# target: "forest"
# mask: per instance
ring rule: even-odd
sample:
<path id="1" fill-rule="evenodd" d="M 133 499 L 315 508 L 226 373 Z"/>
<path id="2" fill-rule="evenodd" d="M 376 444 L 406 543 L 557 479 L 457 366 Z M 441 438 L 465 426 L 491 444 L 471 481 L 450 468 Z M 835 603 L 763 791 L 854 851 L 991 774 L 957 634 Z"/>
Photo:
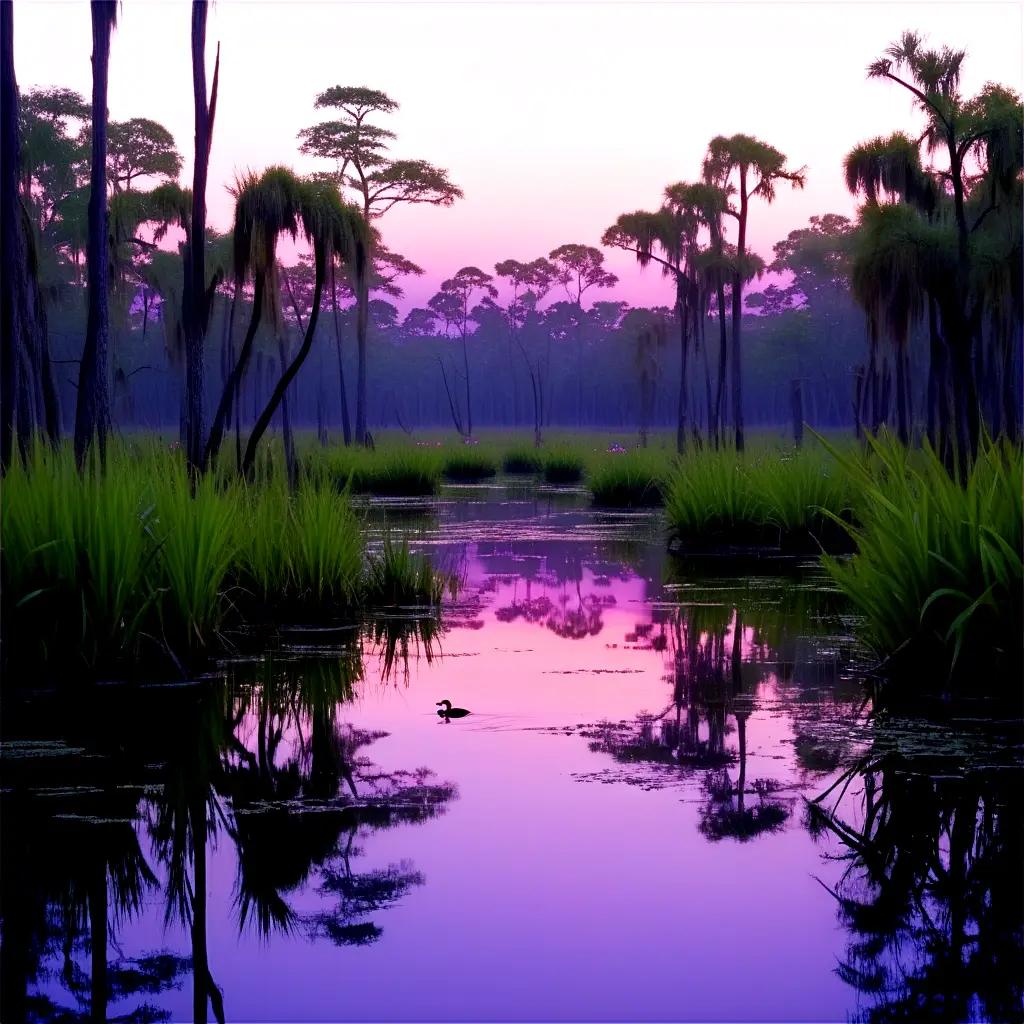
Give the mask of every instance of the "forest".
<path id="1" fill-rule="evenodd" d="M 779 984 L 781 965 L 731 997 L 695 977 L 685 1014 L 652 982 L 635 1005 L 645 1019 L 832 1019 L 1012 1019 L 1021 1004 L 1020 764 L 1024 651 L 1024 104 L 1010 84 L 963 87 L 969 49 L 910 30 L 877 47 L 845 95 L 883 89 L 908 112 L 902 130 L 849 141 L 841 172 L 855 215 L 823 209 L 762 247 L 768 206 L 813 184 L 816 171 L 755 133 L 715 134 L 645 210 L 624 177 L 615 213 L 588 233 L 488 263 L 469 250 L 444 269 L 394 245 L 395 208 L 434 207 L 438 226 L 465 197 L 457 169 L 406 156 L 384 57 L 379 82 L 328 85 L 308 97 L 307 124 L 277 161 L 213 181 L 210 157 L 232 134 L 217 99 L 228 74 L 205 0 L 173 6 L 189 28 L 192 138 L 177 138 L 142 106 L 124 121 L 109 117 L 112 41 L 133 4 L 90 0 L 91 93 L 58 82 L 21 88 L 13 3 L 0 3 L 0 662 L 8 723 L 0 733 L 5 829 L 0 907 L 4 1019 L 171 1019 L 189 1011 L 173 994 L 192 973 L 192 1016 L 325 1011 L 336 972 L 354 972 L 347 1016 L 444 1019 L 432 980 L 408 1003 L 393 980 L 422 968 L 374 922 L 396 903 L 421 907 L 393 927 L 436 973 L 438 908 L 425 901 L 436 876 L 455 953 L 478 966 L 459 1019 L 631 1013 L 623 998 L 671 936 L 699 967 L 710 911 L 674 877 L 654 902 L 637 882 L 679 836 L 711 880 L 753 846 L 758 857 L 715 885 L 768 933 L 792 908 L 772 901 L 775 878 L 807 921 L 805 955 L 831 958 L 799 992 Z M 517 885 L 544 891 L 560 972 L 499 997 L 505 961 L 475 960 L 493 943 L 509 961 L 549 928 L 510 897 Z M 666 305 L 631 305 L 615 267 L 622 256 L 665 285 Z M 382 833 L 415 825 L 430 872 L 384 859 Z M 231 956 L 227 923 L 251 981 L 230 993 L 214 974 Z M 268 964 L 313 980 L 268 994 Z M 212 228 L 211 196 L 230 195 L 231 227 Z M 461 774 L 461 788 L 414 764 L 421 754 Z M 525 815 L 551 847 L 520 850 Z M 588 877 L 615 909 L 597 923 Z M 419 306 L 408 295 L 436 277 L 438 289 Z M 359 961 L 358 948 L 380 943 L 388 957 Z M 158 888 L 165 900 L 155 918 L 142 895 Z M 380 740 L 381 766 L 359 752 Z M 353 871 L 370 848 L 380 866 Z"/>

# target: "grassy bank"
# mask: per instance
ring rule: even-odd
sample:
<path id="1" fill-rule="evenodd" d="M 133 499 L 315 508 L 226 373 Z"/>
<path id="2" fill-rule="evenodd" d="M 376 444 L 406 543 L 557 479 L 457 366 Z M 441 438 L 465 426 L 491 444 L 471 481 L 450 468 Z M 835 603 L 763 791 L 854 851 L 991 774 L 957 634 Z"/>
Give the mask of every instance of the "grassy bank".
<path id="1" fill-rule="evenodd" d="M 131 447 L 113 446 L 105 473 L 95 465 L 79 475 L 68 450 L 36 449 L 27 465 L 13 465 L 3 483 L 1 565 L 5 663 L 26 666 L 45 663 L 51 668 L 72 665 L 106 671 L 131 662 L 194 663 L 220 647 L 220 629 L 231 622 L 353 614 L 380 603 L 437 604 L 445 581 L 401 542 L 389 542 L 380 554 L 365 556 L 361 526 L 344 491 L 317 474 L 306 477 L 294 493 L 287 492 L 283 473 L 265 466 L 252 484 L 210 476 L 191 485 L 179 453 L 151 444 Z"/>
<path id="2" fill-rule="evenodd" d="M 816 446 L 796 451 L 764 450 L 739 456 L 732 450 L 694 452 L 680 460 L 665 485 L 667 518 L 673 539 L 685 551 L 741 545 L 779 546 L 784 550 L 815 552 L 845 546 L 847 535 L 839 524 L 852 521 L 857 497 L 857 480 L 837 463 L 835 456 Z"/>
<path id="3" fill-rule="evenodd" d="M 1021 623 L 1024 619 L 1024 525 L 1022 451 L 1008 442 L 985 446 L 965 482 L 956 482 L 931 450 L 909 451 L 888 439 L 871 442 L 870 458 L 857 460 L 839 455 L 845 472 L 858 483 L 858 525 L 849 529 L 858 551 L 848 562 L 825 558 L 826 569 L 863 619 L 862 637 L 877 655 L 890 679 L 898 679 L 898 690 L 1001 695 L 1019 702 L 1022 667 Z"/>

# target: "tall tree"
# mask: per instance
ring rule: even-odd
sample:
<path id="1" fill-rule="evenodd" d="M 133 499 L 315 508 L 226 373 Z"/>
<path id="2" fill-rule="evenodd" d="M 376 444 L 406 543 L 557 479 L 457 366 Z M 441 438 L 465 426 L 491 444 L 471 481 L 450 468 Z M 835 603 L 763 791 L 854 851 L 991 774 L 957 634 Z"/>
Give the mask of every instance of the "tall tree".
<path id="1" fill-rule="evenodd" d="M 770 203 L 774 200 L 778 183 L 787 182 L 800 189 L 806 181 L 803 170 L 792 171 L 787 168 L 785 155 L 763 141 L 748 135 L 737 134 L 729 137 L 717 136 L 710 141 L 703 168 L 705 180 L 727 191 L 735 200 L 725 211 L 737 221 L 736 265 L 733 271 L 731 295 L 732 317 L 732 399 L 736 449 L 741 452 L 744 447 L 744 433 L 742 391 L 742 339 L 743 289 L 746 271 L 749 205 L 752 198 L 761 198 Z"/>
<path id="2" fill-rule="evenodd" d="M 998 290 L 1003 301 L 994 303 L 989 268 L 1003 260 L 1005 268 L 1021 267 L 1020 233 L 1011 227 L 1019 219 L 1022 158 L 1022 111 L 1020 97 L 1011 90 L 989 84 L 975 98 L 964 97 L 959 84 L 966 50 L 927 48 L 920 34 L 907 31 L 868 67 L 868 78 L 892 81 L 908 92 L 925 121 L 925 130 L 915 142 L 900 134 L 857 148 L 846 161 L 850 190 L 863 190 L 870 205 L 878 201 L 877 191 L 885 191 L 914 210 L 932 228 L 924 252 L 941 282 L 931 289 L 937 310 L 929 309 L 929 320 L 938 325 L 950 358 L 956 446 L 963 466 L 973 458 L 980 434 L 981 409 L 978 365 L 987 355 L 981 347 L 986 309 L 1001 306 L 1009 315 L 995 320 L 992 333 L 999 336 L 998 347 L 1011 352 L 1007 376 L 1012 380 L 1012 349 L 1020 337 L 1020 289 Z M 1015 384 L 1010 384 L 1009 402 L 992 395 L 988 405 L 1015 411 Z M 944 160 L 920 173 L 922 146 L 930 154 L 941 153 Z M 944 228 L 953 242 L 951 259 L 940 237 Z M 1011 231 L 991 230 L 996 223 Z"/>
<path id="3" fill-rule="evenodd" d="M 268 169 L 261 175 L 250 173 L 239 179 L 232 190 L 236 202 L 232 237 L 233 255 L 232 262 L 236 285 L 240 290 L 250 279 L 254 285 L 250 320 L 236 361 L 222 391 L 204 453 L 204 466 L 212 465 L 219 452 L 233 399 L 237 403 L 240 384 L 252 354 L 254 342 L 265 312 L 276 318 L 277 302 L 276 288 L 277 244 L 282 233 L 295 238 L 299 230 L 302 186 L 298 178 L 287 168 L 276 166 Z"/>
<path id="4" fill-rule="evenodd" d="M 320 123 L 300 132 L 302 152 L 333 161 L 339 184 L 353 192 L 367 222 L 371 223 L 398 204 L 423 204 L 449 206 L 463 194 L 448 178 L 447 171 L 419 159 L 393 159 L 388 156 L 388 147 L 395 136 L 393 132 L 368 121 L 372 115 L 393 113 L 399 104 L 381 91 L 364 87 L 334 86 L 317 95 L 316 109 L 332 109 L 340 112 L 340 119 Z M 357 310 L 356 326 L 358 351 L 355 438 L 357 445 L 366 443 L 366 350 L 369 290 L 356 296 Z M 369 278 L 364 275 L 364 287 L 368 287 Z"/>
<path id="5" fill-rule="evenodd" d="M 74 443 L 76 462 L 82 467 L 91 444 L 96 441 L 101 457 L 105 457 L 106 439 L 110 421 L 108 378 L 108 347 L 109 313 L 108 306 L 109 260 L 107 241 L 107 101 L 110 42 L 117 15 L 116 0 L 90 0 L 93 44 L 91 121 L 92 131 L 87 257 L 88 287 L 88 309 L 86 331 L 79 372 Z"/>
<path id="6" fill-rule="evenodd" d="M 336 254 L 350 273 L 357 290 L 364 289 L 369 268 L 372 238 L 368 223 L 357 208 L 343 204 L 335 186 L 321 182 L 307 181 L 301 184 L 298 213 L 302 231 L 313 250 L 314 292 L 302 343 L 296 355 L 284 371 L 254 426 L 245 450 L 241 467 L 243 475 L 252 475 L 257 447 L 284 395 L 310 352 L 316 331 L 328 270 Z"/>
<path id="7" fill-rule="evenodd" d="M 548 257 L 556 269 L 558 283 L 562 285 L 568 299 L 582 315 L 582 301 L 584 293 L 593 288 L 606 288 L 614 286 L 618 281 L 617 276 L 604 268 L 604 256 L 597 248 L 576 243 L 568 243 L 551 250 Z M 577 356 L 577 425 L 582 426 L 583 404 L 583 343 L 582 316 L 578 316 L 576 334 Z"/>
<path id="8" fill-rule="evenodd" d="M 186 316 L 184 325 L 186 360 L 185 407 L 185 444 L 187 464 L 192 471 L 200 471 L 204 462 L 203 396 L 204 392 L 203 345 L 215 291 L 220 282 L 219 275 L 208 283 L 206 272 L 206 188 L 219 81 L 219 46 L 215 66 L 211 94 L 207 97 L 205 60 L 207 11 L 207 0 L 193 0 L 191 37 L 194 103 L 195 153 L 193 177 L 190 243 L 187 248 L 187 266 L 185 278 Z"/>
<path id="9" fill-rule="evenodd" d="M 452 278 L 444 281 L 439 292 L 428 301 L 428 308 L 447 324 L 454 326 L 460 336 L 463 358 L 463 372 L 465 403 L 464 416 L 455 416 L 455 403 L 452 410 L 457 429 L 468 438 L 472 436 L 473 420 L 470 367 L 468 352 L 469 323 L 472 318 L 471 307 L 475 294 L 480 293 L 492 299 L 498 295 L 491 276 L 478 268 L 470 266 L 461 268 Z"/>
<path id="10" fill-rule="evenodd" d="M 142 177 L 155 177 L 170 180 L 176 180 L 182 168 L 182 159 L 175 147 L 175 140 L 170 131 L 157 122 L 145 117 L 136 117 L 123 122 L 110 122 L 108 126 L 108 173 L 113 191 L 130 190 L 135 179 Z"/>

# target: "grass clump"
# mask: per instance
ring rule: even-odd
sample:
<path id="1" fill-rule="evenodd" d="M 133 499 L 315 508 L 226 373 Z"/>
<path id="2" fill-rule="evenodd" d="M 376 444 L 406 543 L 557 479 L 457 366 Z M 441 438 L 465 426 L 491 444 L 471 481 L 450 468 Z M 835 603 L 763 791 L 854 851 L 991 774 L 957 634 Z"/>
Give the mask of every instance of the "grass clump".
<path id="1" fill-rule="evenodd" d="M 732 451 L 703 450 L 691 453 L 681 460 L 667 487 L 665 506 L 671 532 L 676 539 L 688 546 L 696 545 L 705 546 L 766 541 L 769 535 L 766 526 L 768 511 L 765 499 L 755 486 L 742 460 Z"/>
<path id="2" fill-rule="evenodd" d="M 672 535 L 683 547 L 700 548 L 751 545 L 778 547 L 784 550 L 816 552 L 825 547 L 832 550 L 849 548 L 848 536 L 839 524 L 851 522 L 856 486 L 849 474 L 841 470 L 833 456 L 818 449 L 806 449 L 790 452 L 766 450 L 743 457 L 731 450 L 703 450 L 690 453 L 680 460 L 666 487 L 666 510 Z"/>
<path id="3" fill-rule="evenodd" d="M 512 475 L 519 475 L 540 474 L 544 468 L 544 460 L 543 453 L 538 448 L 533 446 L 518 445 L 507 450 L 504 454 L 502 461 L 502 470 L 506 473 Z"/>
<path id="4" fill-rule="evenodd" d="M 363 552 L 361 527 L 344 493 L 339 495 L 335 488 L 322 482 L 306 481 L 291 495 L 283 486 L 262 488 L 246 495 L 247 541 L 239 572 L 241 589 L 266 609 L 316 611 L 332 606 L 351 607 L 359 602 Z"/>
<path id="5" fill-rule="evenodd" d="M 411 552 L 407 541 L 395 542 L 390 534 L 386 534 L 379 552 L 371 554 L 367 562 L 364 584 L 365 597 L 370 604 L 377 606 L 416 605 L 439 605 L 446 591 L 455 594 L 456 586 L 454 578 L 435 569 L 426 557 Z"/>
<path id="6" fill-rule="evenodd" d="M 473 447 L 467 446 L 463 448 L 450 451 L 445 454 L 443 464 L 443 474 L 447 479 L 459 481 L 484 479 L 495 476 L 498 471 L 498 464 L 494 454 Z"/>
<path id="7" fill-rule="evenodd" d="M 338 488 L 348 487 L 352 493 L 367 493 L 388 497 L 411 496 L 429 496 L 437 493 L 441 479 L 441 460 L 436 452 L 404 446 L 396 446 L 376 450 L 348 447 L 312 450 L 306 460 L 307 474 L 317 479 L 330 478 Z"/>
<path id="8" fill-rule="evenodd" d="M 965 686 L 969 672 L 972 690 L 1019 697 L 1022 660 L 1020 631 L 1024 588 L 1022 490 L 1024 486 L 1021 448 L 1007 443 L 985 443 L 964 482 L 952 478 L 934 451 L 909 452 L 887 437 L 870 441 L 871 459 L 860 462 L 844 457 L 844 469 L 860 483 L 858 526 L 850 528 L 858 553 L 846 563 L 826 557 L 826 569 L 863 618 L 862 638 L 883 661 L 890 678 L 899 677 L 901 688 L 950 692 Z"/>
<path id="9" fill-rule="evenodd" d="M 217 474 L 190 480 L 181 454 L 156 445 L 140 447 L 111 443 L 105 468 L 94 462 L 80 475 L 68 445 L 56 451 L 38 445 L 24 462 L 16 458 L 3 483 L 0 595 L 4 669 L 16 668 L 26 677 L 80 679 L 83 672 L 131 675 L 159 666 L 181 670 L 199 665 L 222 645 L 222 628 L 250 618 L 280 621 L 299 613 L 306 619 L 357 611 L 373 603 L 438 604 L 449 583 L 447 575 L 434 571 L 426 558 L 410 555 L 407 545 L 387 541 L 382 552 L 364 560 L 362 525 L 330 473 L 306 476 L 293 493 L 280 473 L 265 472 L 247 484 Z"/>
<path id="10" fill-rule="evenodd" d="M 671 458 L 638 451 L 602 455 L 594 460 L 588 478 L 588 484 L 596 504 L 608 507 L 655 507 L 663 504 L 666 485 L 671 468 Z"/>
<path id="11" fill-rule="evenodd" d="M 567 446 L 557 446 L 544 451 L 543 462 L 543 474 L 545 482 L 551 484 L 570 484 L 577 483 L 583 478 L 586 466 L 583 456 L 574 448 Z"/>

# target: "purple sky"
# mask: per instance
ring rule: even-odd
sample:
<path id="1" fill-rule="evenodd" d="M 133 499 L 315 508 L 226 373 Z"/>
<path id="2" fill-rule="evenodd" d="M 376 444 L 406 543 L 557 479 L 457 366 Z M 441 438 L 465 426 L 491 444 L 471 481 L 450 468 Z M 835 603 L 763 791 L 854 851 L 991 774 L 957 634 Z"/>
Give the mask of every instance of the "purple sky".
<path id="1" fill-rule="evenodd" d="M 312 107 L 316 93 L 333 84 L 361 84 L 385 90 L 402 105 L 385 123 L 399 134 L 393 155 L 424 158 L 447 168 L 466 198 L 450 209 L 408 208 L 391 211 L 381 223 L 387 243 L 427 268 L 423 279 L 408 282 L 406 304 L 422 304 L 442 279 L 467 263 L 489 270 L 502 258 L 532 259 L 567 241 L 594 243 L 620 212 L 657 206 L 665 184 L 697 177 L 706 143 L 714 134 L 744 132 L 763 137 L 808 170 L 806 191 L 781 190 L 773 208 L 756 207 L 751 220 L 751 244 L 768 258 L 773 242 L 817 212 L 854 212 L 841 178 L 841 158 L 859 140 L 914 124 L 908 97 L 895 86 L 865 79 L 863 67 L 905 28 L 922 30 L 931 42 L 968 48 L 963 87 L 972 92 L 991 79 L 1022 88 L 1022 6 L 1019 2 L 873 3 L 530 3 L 322 3 L 217 1 L 209 15 L 210 64 L 217 41 L 222 45 L 221 91 L 211 164 L 209 199 L 212 227 L 228 229 L 232 204 L 225 188 L 237 171 L 282 162 L 308 172 L 319 164 L 298 154 L 296 132 L 323 117 Z M 113 43 L 110 74 L 110 117 L 150 116 L 170 127 L 179 142 L 189 180 L 192 125 L 188 3 L 125 0 Z M 18 0 L 15 13 L 15 61 L 20 87 L 58 83 L 89 93 L 91 40 L 88 3 Z M 613 296 L 635 303 L 670 302 L 671 290 L 653 268 L 642 274 L 625 254 L 609 253 L 608 262 L 622 279 Z"/>

